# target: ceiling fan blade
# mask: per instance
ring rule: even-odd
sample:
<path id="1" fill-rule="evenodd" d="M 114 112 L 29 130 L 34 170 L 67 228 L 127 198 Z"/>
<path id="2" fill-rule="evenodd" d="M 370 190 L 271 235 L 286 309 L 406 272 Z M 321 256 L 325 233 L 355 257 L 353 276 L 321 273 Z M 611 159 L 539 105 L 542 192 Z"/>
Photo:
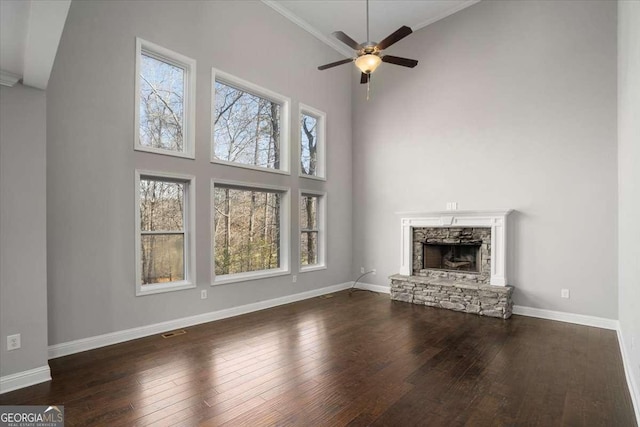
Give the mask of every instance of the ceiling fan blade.
<path id="1" fill-rule="evenodd" d="M 412 29 L 407 26 L 402 26 L 397 30 L 376 45 L 379 50 L 383 50 L 394 44 L 412 33 Z"/>
<path id="2" fill-rule="evenodd" d="M 362 73 L 361 74 L 360 84 L 367 84 L 370 79 L 370 74 Z"/>
<path id="3" fill-rule="evenodd" d="M 355 50 L 361 50 L 363 47 L 353 39 L 341 31 L 336 31 L 332 33 L 332 35 L 350 47 Z"/>
<path id="4" fill-rule="evenodd" d="M 388 55 L 386 55 L 382 57 L 382 61 L 384 62 L 402 66 L 411 68 L 415 67 L 418 63 L 418 61 L 417 60 L 405 58 L 394 56 Z"/>
<path id="5" fill-rule="evenodd" d="M 318 67 L 318 70 L 323 70 L 334 67 L 344 64 L 348 63 L 353 62 L 354 59 L 352 58 L 348 58 L 350 59 L 345 59 L 331 63 L 323 65 Z"/>

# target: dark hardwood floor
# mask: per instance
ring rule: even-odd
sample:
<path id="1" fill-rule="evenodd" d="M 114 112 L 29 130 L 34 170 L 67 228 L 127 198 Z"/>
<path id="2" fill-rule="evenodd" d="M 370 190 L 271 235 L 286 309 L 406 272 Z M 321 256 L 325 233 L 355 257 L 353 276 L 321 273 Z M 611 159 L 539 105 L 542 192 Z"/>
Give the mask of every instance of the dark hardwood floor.
<path id="1" fill-rule="evenodd" d="M 189 333 L 166 339 L 154 336 L 49 361 L 54 381 L 1 395 L 0 404 L 64 404 L 67 426 L 220 425 L 243 426 L 281 425 L 318 426 L 619 426 L 636 426 L 616 336 L 614 331 L 517 316 L 506 321 L 391 301 L 387 295 L 342 292 L 329 299 L 318 298 L 186 329 Z"/>

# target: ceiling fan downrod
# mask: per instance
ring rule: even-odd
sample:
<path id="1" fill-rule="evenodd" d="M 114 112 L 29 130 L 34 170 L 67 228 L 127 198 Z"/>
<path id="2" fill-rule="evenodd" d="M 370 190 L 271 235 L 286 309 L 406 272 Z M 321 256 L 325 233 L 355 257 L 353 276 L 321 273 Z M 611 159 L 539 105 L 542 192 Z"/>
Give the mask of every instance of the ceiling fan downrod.
<path id="1" fill-rule="evenodd" d="M 371 43 L 370 42 L 369 25 L 369 0 L 366 0 L 366 32 L 367 44 Z"/>

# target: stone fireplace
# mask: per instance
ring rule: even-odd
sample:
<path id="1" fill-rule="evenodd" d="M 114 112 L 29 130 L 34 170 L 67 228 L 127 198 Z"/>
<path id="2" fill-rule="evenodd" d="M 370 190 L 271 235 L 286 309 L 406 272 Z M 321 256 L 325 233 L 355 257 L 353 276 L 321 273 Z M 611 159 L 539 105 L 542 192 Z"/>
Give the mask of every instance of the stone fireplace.
<path id="1" fill-rule="evenodd" d="M 512 310 L 511 294 L 514 288 L 507 286 L 506 257 L 506 219 L 510 211 L 496 212 L 447 211 L 423 214 L 415 217 L 402 218 L 402 244 L 400 273 L 391 277 L 391 298 L 396 300 L 495 317 L 509 318 Z"/>

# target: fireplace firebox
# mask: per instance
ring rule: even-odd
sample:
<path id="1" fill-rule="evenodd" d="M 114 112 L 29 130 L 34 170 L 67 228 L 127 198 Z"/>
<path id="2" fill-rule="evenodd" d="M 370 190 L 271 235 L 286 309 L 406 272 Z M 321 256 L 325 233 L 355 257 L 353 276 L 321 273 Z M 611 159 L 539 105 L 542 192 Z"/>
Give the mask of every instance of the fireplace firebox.
<path id="1" fill-rule="evenodd" d="M 413 235 L 412 250 L 413 260 L 412 267 L 413 275 L 422 276 L 445 277 L 454 280 L 472 280 L 479 283 L 489 283 L 491 275 L 491 228 L 487 227 L 415 227 L 412 229 Z"/>
<path id="2" fill-rule="evenodd" d="M 447 244 L 423 243 L 423 269 L 436 269 L 448 271 L 480 272 L 481 256 L 481 241 L 477 243 L 457 244 Z"/>

